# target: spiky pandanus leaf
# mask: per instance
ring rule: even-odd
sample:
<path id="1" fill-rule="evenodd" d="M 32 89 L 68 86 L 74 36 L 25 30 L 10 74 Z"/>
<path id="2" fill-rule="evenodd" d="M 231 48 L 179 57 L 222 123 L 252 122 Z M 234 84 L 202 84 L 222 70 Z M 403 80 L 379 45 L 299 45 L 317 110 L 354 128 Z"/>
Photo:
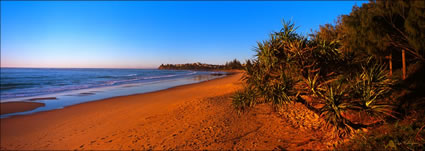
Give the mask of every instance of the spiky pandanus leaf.
<path id="1" fill-rule="evenodd" d="M 385 117 L 390 116 L 394 117 L 392 109 L 392 106 L 386 97 L 391 91 L 391 86 L 393 83 L 393 81 L 387 77 L 387 72 L 384 65 L 372 60 L 370 57 L 367 62 L 362 66 L 362 73 L 358 74 L 355 78 L 351 88 L 353 91 L 350 96 L 358 99 L 357 105 L 359 108 L 358 112 L 364 112 L 370 117 L 378 119 L 382 121 Z"/>
<path id="2" fill-rule="evenodd" d="M 324 89 L 325 84 L 319 80 L 320 76 L 319 77 L 319 73 L 314 74 L 310 73 L 311 74 L 308 74 L 307 78 L 303 78 L 303 80 L 300 84 L 303 86 L 299 86 L 298 90 L 299 89 L 304 92 L 304 93 L 313 97 L 318 97 L 323 96 L 323 91 L 325 91 L 325 87 Z"/>
<path id="3" fill-rule="evenodd" d="M 350 121 L 347 120 L 344 115 L 348 111 L 352 109 L 353 109 L 353 104 L 350 103 L 350 100 L 347 95 L 348 91 L 341 83 L 335 82 L 337 84 L 332 84 L 327 86 L 326 89 L 326 93 L 324 93 L 323 98 L 325 100 L 325 104 L 320 110 L 320 115 L 326 120 L 328 124 L 332 125 L 338 128 L 338 130 L 339 130 L 337 134 L 341 137 L 342 136 L 350 135 L 353 130 L 353 128 L 349 125 Z"/>
<path id="4" fill-rule="evenodd" d="M 282 72 L 279 76 L 272 80 L 268 82 L 268 90 L 265 94 L 264 96 L 266 100 L 270 101 L 274 106 L 279 108 L 288 103 L 292 101 L 296 98 L 297 93 L 295 89 L 294 88 L 296 81 L 292 78 L 290 76 L 286 75 L 288 73 Z"/>
<path id="5" fill-rule="evenodd" d="M 239 113 L 244 111 L 251 107 L 255 106 L 257 103 L 257 99 L 258 95 L 257 95 L 256 91 L 255 91 L 249 87 L 245 87 L 244 89 L 236 92 L 232 97 L 232 103 Z"/>

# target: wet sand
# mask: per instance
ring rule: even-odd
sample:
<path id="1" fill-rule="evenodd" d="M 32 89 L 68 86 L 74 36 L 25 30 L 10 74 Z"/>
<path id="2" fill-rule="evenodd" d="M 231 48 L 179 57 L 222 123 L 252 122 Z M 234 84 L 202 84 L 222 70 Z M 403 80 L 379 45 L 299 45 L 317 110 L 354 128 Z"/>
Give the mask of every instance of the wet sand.
<path id="1" fill-rule="evenodd" d="M 313 130 L 296 128 L 292 127 L 285 119 L 276 114 L 268 104 L 258 105 L 248 113 L 238 114 L 231 105 L 231 95 L 242 86 L 240 81 L 242 74 L 238 73 L 227 77 L 195 84 L 187 85 L 150 93 L 118 97 L 71 106 L 63 109 L 1 119 L 1 149 L 20 150 L 59 150 L 129 150 L 133 149 L 137 150 L 150 149 L 158 150 L 171 149 L 177 150 L 228 149 L 323 149 L 326 147 L 320 139 L 321 133 Z"/>
<path id="2" fill-rule="evenodd" d="M 37 108 L 40 107 L 44 106 L 44 103 L 32 102 L 3 102 L 5 103 L 0 103 L 1 109 L 1 115 L 6 114 L 18 112 L 29 111 Z"/>

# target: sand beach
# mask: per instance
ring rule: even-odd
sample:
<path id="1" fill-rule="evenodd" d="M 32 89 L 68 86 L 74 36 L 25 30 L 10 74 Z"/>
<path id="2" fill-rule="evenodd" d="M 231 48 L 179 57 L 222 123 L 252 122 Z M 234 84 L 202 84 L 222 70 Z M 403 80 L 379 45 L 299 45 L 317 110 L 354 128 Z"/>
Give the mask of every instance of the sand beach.
<path id="1" fill-rule="evenodd" d="M 61 109 L 1 119 L 1 150 L 28 150 L 32 149 L 41 150 L 105 150 L 116 149 L 127 150 L 134 149 L 138 150 L 151 149 L 157 150 L 172 149 L 182 150 L 217 149 L 271 149 L 288 148 L 295 149 L 324 147 L 323 143 L 318 140 L 313 139 L 318 133 L 313 131 L 293 128 L 275 113 L 268 104 L 259 105 L 249 113 L 238 114 L 231 105 L 231 94 L 241 88 L 241 80 L 242 73 L 237 73 L 226 77 L 195 84 L 186 85 L 150 93 L 118 97 L 71 106 Z"/>

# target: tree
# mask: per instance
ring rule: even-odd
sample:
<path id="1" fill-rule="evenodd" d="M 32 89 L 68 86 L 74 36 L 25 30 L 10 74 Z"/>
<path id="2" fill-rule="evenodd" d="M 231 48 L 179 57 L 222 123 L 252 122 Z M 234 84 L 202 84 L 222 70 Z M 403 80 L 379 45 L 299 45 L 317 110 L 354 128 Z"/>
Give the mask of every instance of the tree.
<path id="1" fill-rule="evenodd" d="M 406 51 L 410 59 L 425 62 L 425 55 L 424 51 L 425 47 L 425 2 L 421 1 L 388 1 L 372 1 L 359 7 L 355 6 L 350 14 L 342 16 L 342 21 L 344 28 L 344 46 L 352 50 L 363 51 L 378 58 L 382 58 L 388 55 L 391 62 L 393 51 L 394 50 L 402 52 L 403 62 L 403 70 L 405 73 L 405 61 L 404 54 Z"/>

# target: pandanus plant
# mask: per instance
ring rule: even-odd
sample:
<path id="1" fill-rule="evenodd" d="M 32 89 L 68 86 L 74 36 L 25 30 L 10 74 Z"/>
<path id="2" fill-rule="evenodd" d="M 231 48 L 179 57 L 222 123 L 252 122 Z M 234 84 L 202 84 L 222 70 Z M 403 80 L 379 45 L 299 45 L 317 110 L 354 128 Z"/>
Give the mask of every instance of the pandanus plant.
<path id="1" fill-rule="evenodd" d="M 356 76 L 354 83 L 353 81 L 352 90 L 354 91 L 352 97 L 354 98 L 358 98 L 357 106 L 359 107 L 359 111 L 367 113 L 368 116 L 376 118 L 383 120 L 384 117 L 389 116 L 394 116 L 392 111 L 392 107 L 389 103 L 389 98 L 385 98 L 391 91 L 391 86 L 393 82 L 389 77 L 388 79 L 388 74 L 385 68 L 384 64 L 381 64 L 375 61 L 371 58 L 369 58 L 366 63 L 362 67 L 362 72 Z"/>
<path id="2" fill-rule="evenodd" d="M 338 41 L 320 41 L 320 39 L 310 40 L 298 35 L 295 31 L 295 25 L 290 22 L 284 22 L 282 30 L 271 34 L 270 39 L 259 43 L 256 52 L 256 58 L 247 62 L 245 67 L 246 75 L 243 77 L 247 84 L 245 89 L 236 93 L 233 98 L 233 102 L 236 108 L 243 110 L 260 102 L 271 102 L 276 108 L 293 101 L 299 101 L 305 104 L 308 108 L 313 110 L 310 105 L 306 101 L 302 101 L 300 95 L 313 97 L 312 101 L 316 101 L 324 106 L 313 109 L 315 112 L 320 114 L 328 123 L 337 127 L 344 132 L 339 134 L 349 134 L 352 130 L 353 123 L 347 115 L 348 113 L 359 112 L 367 113 L 367 116 L 376 117 L 382 119 L 387 116 L 392 116 L 391 106 L 385 103 L 385 97 L 389 93 L 392 82 L 388 78 L 383 65 L 369 58 L 364 65 L 355 64 L 351 62 L 354 56 L 339 50 L 340 45 Z M 346 70 L 349 66 L 350 70 Z"/>
<path id="3" fill-rule="evenodd" d="M 343 86 L 343 84 L 339 82 L 335 82 L 335 83 L 327 86 L 323 98 L 325 100 L 325 104 L 320 110 L 320 114 L 328 123 L 338 127 L 339 129 L 340 127 L 340 135 L 348 134 L 353 130 L 351 126 L 349 125 L 350 121 L 349 121 L 345 118 L 344 114 L 353 107 L 349 100 L 348 95 L 348 90 L 347 88 Z"/>
<path id="4" fill-rule="evenodd" d="M 256 91 L 252 90 L 252 89 L 248 87 L 244 89 L 235 93 L 232 97 L 232 102 L 233 106 L 237 109 L 238 113 L 240 113 L 246 110 L 250 107 L 252 107 L 256 105 L 257 103 L 256 101 L 257 95 Z"/>
<path id="5" fill-rule="evenodd" d="M 295 82 L 295 80 L 289 76 L 284 72 L 282 72 L 278 77 L 274 79 L 269 81 L 269 92 L 268 90 L 265 96 L 266 100 L 267 101 L 271 101 L 274 106 L 278 108 L 294 100 L 297 96 L 297 92 L 294 88 Z"/>
<path id="6" fill-rule="evenodd" d="M 309 72 L 307 76 L 308 77 L 303 77 L 302 81 L 298 82 L 295 86 L 303 97 L 308 97 L 309 102 L 308 103 L 318 104 L 319 103 L 323 103 L 323 101 L 319 98 L 323 97 L 324 92 L 326 91 L 325 87 L 327 83 L 328 82 L 323 82 L 318 72 Z"/>

